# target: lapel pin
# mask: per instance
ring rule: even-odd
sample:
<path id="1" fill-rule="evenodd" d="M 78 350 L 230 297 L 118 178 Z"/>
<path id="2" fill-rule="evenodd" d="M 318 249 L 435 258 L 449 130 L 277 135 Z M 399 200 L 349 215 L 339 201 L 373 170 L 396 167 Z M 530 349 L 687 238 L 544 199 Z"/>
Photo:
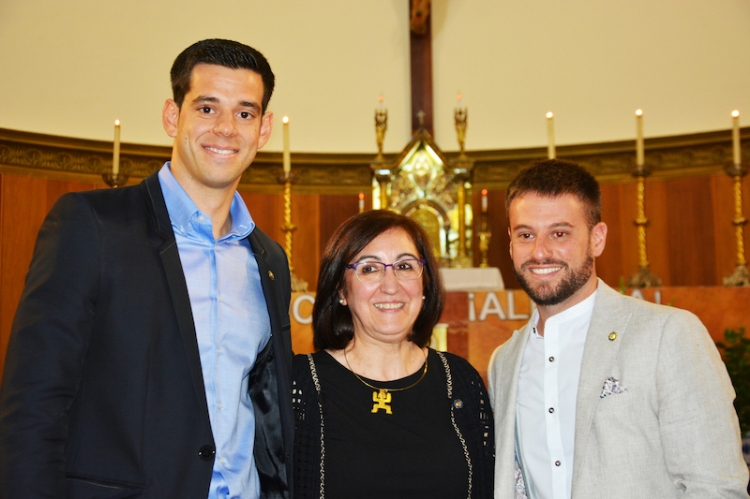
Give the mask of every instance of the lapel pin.
<path id="1" fill-rule="evenodd" d="M 269 270 L 268 272 L 268 276 L 269 276 L 271 280 L 275 280 L 273 279 L 275 278 L 273 272 Z"/>
<path id="2" fill-rule="evenodd" d="M 608 338 L 610 341 L 614 341 L 617 339 L 618 335 L 619 334 L 615 332 L 611 332 L 608 336 Z"/>

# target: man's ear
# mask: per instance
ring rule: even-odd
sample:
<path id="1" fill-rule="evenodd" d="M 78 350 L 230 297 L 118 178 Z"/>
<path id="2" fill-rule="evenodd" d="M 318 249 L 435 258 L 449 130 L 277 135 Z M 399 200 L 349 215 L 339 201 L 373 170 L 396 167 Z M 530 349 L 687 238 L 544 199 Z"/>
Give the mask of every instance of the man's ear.
<path id="1" fill-rule="evenodd" d="M 513 249 L 512 242 L 512 237 L 510 227 L 507 229 L 510 242 L 509 243 L 509 253 L 512 260 L 512 253 L 513 255 L 512 247 Z"/>
<path id="2" fill-rule="evenodd" d="M 165 101 L 163 108 L 162 115 L 163 126 L 168 136 L 174 138 L 177 134 L 178 124 L 180 109 L 174 100 L 170 99 Z"/>
<path id="3" fill-rule="evenodd" d="M 262 118 L 259 137 L 258 142 L 258 149 L 262 148 L 266 143 L 270 137 L 273 125 L 274 117 L 272 112 L 266 112 Z"/>
<path id="4" fill-rule="evenodd" d="M 602 253 L 606 245 L 606 240 L 608 229 L 607 225 L 603 222 L 599 222 L 592 228 L 590 236 L 590 242 L 592 250 L 594 257 L 599 257 Z"/>

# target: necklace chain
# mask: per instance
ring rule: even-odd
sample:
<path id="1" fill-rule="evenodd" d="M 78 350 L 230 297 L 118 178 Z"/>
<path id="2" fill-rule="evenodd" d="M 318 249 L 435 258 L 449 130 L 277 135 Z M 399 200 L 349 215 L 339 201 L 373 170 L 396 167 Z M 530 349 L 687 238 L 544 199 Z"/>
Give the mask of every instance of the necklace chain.
<path id="1" fill-rule="evenodd" d="M 383 388 L 374 386 L 366 381 L 352 369 L 348 361 L 346 353 L 346 349 L 344 349 L 344 355 L 347 366 L 354 376 L 361 382 L 366 386 L 371 389 L 381 391 L 385 393 L 392 392 L 397 392 L 407 390 L 415 386 L 421 382 L 424 378 L 428 370 L 428 357 L 429 356 L 425 355 L 425 362 L 423 370 L 421 375 L 417 381 L 406 387 L 396 388 Z"/>

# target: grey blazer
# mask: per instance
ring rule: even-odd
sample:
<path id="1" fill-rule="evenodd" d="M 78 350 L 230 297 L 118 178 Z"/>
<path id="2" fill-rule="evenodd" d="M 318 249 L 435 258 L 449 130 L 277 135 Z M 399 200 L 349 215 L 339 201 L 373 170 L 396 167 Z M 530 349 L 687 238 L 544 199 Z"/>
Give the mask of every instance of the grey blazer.
<path id="1" fill-rule="evenodd" d="M 572 494 L 574 499 L 691 498 L 747 498 L 748 471 L 741 454 L 741 442 L 737 416 L 733 406 L 735 394 L 724 365 L 709 334 L 697 317 L 683 310 L 653 304 L 622 295 L 599 280 L 595 305 L 585 345 L 578 390 Z M 516 491 L 515 454 L 516 399 L 521 361 L 531 328 L 527 324 L 493 353 L 488 374 L 490 397 L 494 412 L 496 432 L 496 463 L 494 493 L 496 499 L 525 497 Z M 618 335 L 613 341 L 608 338 L 613 331 Z"/>

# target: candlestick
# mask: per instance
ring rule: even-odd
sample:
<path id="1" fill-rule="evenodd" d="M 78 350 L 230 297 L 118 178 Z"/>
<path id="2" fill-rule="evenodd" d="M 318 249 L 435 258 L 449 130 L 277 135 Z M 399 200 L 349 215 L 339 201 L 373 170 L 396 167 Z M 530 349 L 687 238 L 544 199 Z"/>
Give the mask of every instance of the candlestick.
<path id="1" fill-rule="evenodd" d="M 556 156 L 555 145 L 554 128 L 553 113 L 549 111 L 546 115 L 547 120 L 548 138 L 548 159 L 555 159 Z"/>
<path id="2" fill-rule="evenodd" d="M 733 161 L 735 165 L 740 165 L 741 163 L 740 135 L 739 116 L 739 112 L 740 111 L 736 110 L 731 113 L 733 120 L 733 129 L 732 133 L 733 143 Z"/>
<path id="3" fill-rule="evenodd" d="M 488 200 L 487 196 L 488 192 L 487 189 L 482 189 L 481 194 L 482 195 L 481 202 L 481 209 L 482 213 L 486 213 L 487 212 L 488 204 Z"/>
<path id="4" fill-rule="evenodd" d="M 115 120 L 114 131 L 114 142 L 113 157 L 112 174 L 116 176 L 119 172 L 120 148 L 120 124 L 119 120 Z"/>
<path id="5" fill-rule="evenodd" d="M 635 115 L 636 113 L 636 165 L 641 168 L 645 163 L 644 141 L 643 128 L 643 112 L 641 109 L 637 109 Z"/>
<path id="6" fill-rule="evenodd" d="M 359 209 L 359 213 L 363 213 L 365 204 L 364 203 L 364 193 L 360 192 L 358 196 Z"/>
<path id="7" fill-rule="evenodd" d="M 283 120 L 283 168 L 284 176 L 288 178 L 291 168 L 290 150 L 289 127 L 289 118 L 284 115 Z"/>
<path id="8" fill-rule="evenodd" d="M 735 214 L 732 223 L 735 227 L 735 233 L 737 253 L 736 266 L 734 272 L 723 279 L 723 285 L 728 286 L 739 286 L 750 287 L 750 274 L 745 257 L 744 240 L 744 227 L 748 222 L 744 216 L 742 210 L 743 203 L 742 198 L 742 178 L 748 173 L 748 164 L 743 165 L 741 160 L 739 114 L 739 110 L 734 110 L 731 114 L 733 121 L 732 137 L 733 147 L 733 160 L 731 164 L 725 166 L 725 170 L 733 179 L 733 183 Z"/>

